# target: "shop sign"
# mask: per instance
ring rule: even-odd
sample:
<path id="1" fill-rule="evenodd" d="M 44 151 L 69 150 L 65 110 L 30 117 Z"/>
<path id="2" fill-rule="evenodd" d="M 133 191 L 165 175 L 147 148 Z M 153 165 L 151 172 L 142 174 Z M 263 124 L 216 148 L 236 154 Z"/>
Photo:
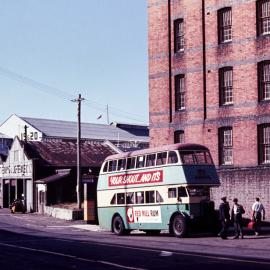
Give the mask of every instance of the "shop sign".
<path id="1" fill-rule="evenodd" d="M 30 163 L 28 164 L 15 164 L 7 165 L 3 164 L 0 168 L 0 176 L 5 177 L 13 177 L 27 176 L 31 177 L 32 173 L 32 164 Z"/>

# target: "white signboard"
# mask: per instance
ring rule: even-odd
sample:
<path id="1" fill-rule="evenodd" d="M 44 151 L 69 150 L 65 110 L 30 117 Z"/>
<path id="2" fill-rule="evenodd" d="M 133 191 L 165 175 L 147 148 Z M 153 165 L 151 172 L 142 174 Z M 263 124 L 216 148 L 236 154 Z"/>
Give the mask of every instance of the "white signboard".
<path id="1" fill-rule="evenodd" d="M 131 207 L 127 208 L 127 219 L 128 223 L 160 223 L 162 222 L 161 215 L 161 210 L 160 206 L 143 206 L 139 207 Z"/>

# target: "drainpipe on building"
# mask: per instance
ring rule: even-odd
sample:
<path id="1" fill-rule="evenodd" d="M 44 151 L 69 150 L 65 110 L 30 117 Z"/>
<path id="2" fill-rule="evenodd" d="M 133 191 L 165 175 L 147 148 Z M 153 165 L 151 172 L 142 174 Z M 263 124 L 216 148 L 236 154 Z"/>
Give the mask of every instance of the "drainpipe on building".
<path id="1" fill-rule="evenodd" d="M 171 48 L 172 50 L 171 41 L 171 2 L 172 1 L 168 0 L 168 64 L 169 72 L 168 70 L 169 88 L 169 122 L 172 123 L 172 86 L 171 77 L 172 73 Z"/>
<path id="2" fill-rule="evenodd" d="M 203 97 L 204 115 L 204 120 L 206 120 L 207 116 L 206 99 L 207 98 L 206 93 L 207 89 L 206 70 L 206 41 L 205 24 L 205 0 L 202 0 L 202 41 L 203 59 Z"/>

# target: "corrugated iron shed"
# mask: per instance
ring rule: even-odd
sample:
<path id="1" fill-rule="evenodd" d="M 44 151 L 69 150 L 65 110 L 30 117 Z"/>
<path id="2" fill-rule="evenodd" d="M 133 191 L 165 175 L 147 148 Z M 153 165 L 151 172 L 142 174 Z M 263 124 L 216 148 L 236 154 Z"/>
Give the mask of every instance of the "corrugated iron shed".
<path id="1" fill-rule="evenodd" d="M 39 159 L 42 165 L 49 166 L 65 167 L 69 166 L 73 167 L 77 165 L 77 147 L 76 142 L 65 142 L 43 141 L 30 141 L 26 143 L 22 142 L 24 146 L 25 152 L 28 158 L 33 159 Z M 88 167 L 100 167 L 105 158 L 108 156 L 117 153 L 109 147 L 101 143 L 97 143 L 81 142 L 81 166 Z"/>
<path id="2" fill-rule="evenodd" d="M 116 124 L 110 125 L 87 123 L 81 123 L 81 138 L 84 139 L 107 140 L 116 141 L 136 141 L 149 142 L 149 131 L 147 126 L 131 125 L 119 124 L 119 126 Z M 34 118 L 24 117 L 19 117 L 49 137 L 74 138 L 76 138 L 77 134 L 77 123 L 70 121 L 55 120 Z"/>

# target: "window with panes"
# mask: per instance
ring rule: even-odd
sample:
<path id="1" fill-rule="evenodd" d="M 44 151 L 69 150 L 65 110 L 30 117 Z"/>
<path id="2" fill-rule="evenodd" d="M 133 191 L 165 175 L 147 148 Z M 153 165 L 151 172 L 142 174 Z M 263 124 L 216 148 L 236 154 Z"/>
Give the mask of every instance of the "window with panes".
<path id="1" fill-rule="evenodd" d="M 182 130 L 178 130 L 174 132 L 174 143 L 184 143 L 184 131 Z"/>
<path id="2" fill-rule="evenodd" d="M 218 37 L 219 43 L 223 43 L 228 42 L 232 40 L 232 11 L 231 7 L 228 7 L 218 10 Z"/>
<path id="3" fill-rule="evenodd" d="M 270 164 L 270 124 L 263 124 L 258 126 L 258 139 L 259 159 L 259 163 L 262 164 Z"/>
<path id="4" fill-rule="evenodd" d="M 261 35 L 270 34 L 270 0 L 260 0 L 258 1 L 257 2 L 257 29 L 258 35 Z"/>
<path id="5" fill-rule="evenodd" d="M 178 19 L 174 21 L 174 49 L 175 53 L 179 52 L 184 50 L 184 23 L 183 19 Z"/>
<path id="6" fill-rule="evenodd" d="M 175 76 L 175 103 L 176 111 L 185 109 L 185 76 L 182 74 Z"/>
<path id="7" fill-rule="evenodd" d="M 232 127 L 223 127 L 219 129 L 219 159 L 220 165 L 232 165 L 233 163 L 233 132 Z"/>
<path id="8" fill-rule="evenodd" d="M 259 63 L 258 64 L 258 78 L 259 96 L 259 100 L 261 101 L 266 100 L 270 100 L 270 61 L 264 61 Z"/>
<path id="9" fill-rule="evenodd" d="M 233 68 L 231 67 L 226 67 L 219 69 L 219 82 L 220 100 L 220 105 L 225 105 L 232 104 L 233 102 Z"/>

